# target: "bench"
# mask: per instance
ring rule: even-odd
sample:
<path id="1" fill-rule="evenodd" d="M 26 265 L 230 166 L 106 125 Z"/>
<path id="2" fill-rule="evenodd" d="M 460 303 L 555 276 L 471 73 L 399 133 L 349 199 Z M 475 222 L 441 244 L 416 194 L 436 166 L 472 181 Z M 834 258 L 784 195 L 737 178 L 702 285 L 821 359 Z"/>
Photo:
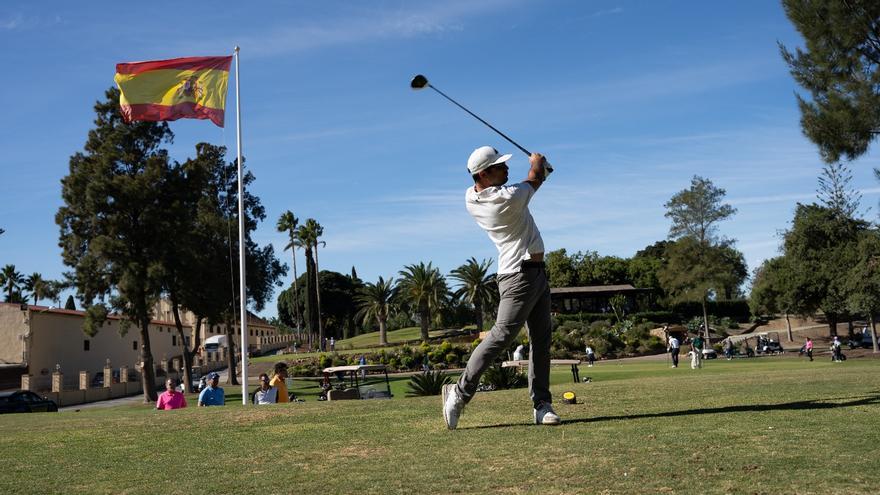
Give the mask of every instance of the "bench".
<path id="1" fill-rule="evenodd" d="M 575 359 L 551 359 L 550 365 L 570 365 L 574 383 L 579 383 L 579 371 L 578 366 L 582 361 Z M 502 368 L 515 367 L 520 369 L 529 367 L 529 360 L 511 360 L 502 362 Z"/>

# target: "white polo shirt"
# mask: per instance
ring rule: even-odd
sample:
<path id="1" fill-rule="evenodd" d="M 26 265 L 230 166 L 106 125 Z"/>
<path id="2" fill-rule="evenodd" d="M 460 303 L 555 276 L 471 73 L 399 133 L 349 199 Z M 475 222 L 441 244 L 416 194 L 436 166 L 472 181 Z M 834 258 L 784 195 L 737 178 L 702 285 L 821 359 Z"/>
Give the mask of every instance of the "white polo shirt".
<path id="1" fill-rule="evenodd" d="M 524 182 L 516 184 L 490 187 L 477 192 L 472 185 L 466 191 L 466 209 L 481 227 L 485 230 L 499 252 L 497 274 L 519 273 L 521 261 L 530 259 L 530 253 L 544 253 L 544 246 L 540 233 L 528 209 L 528 204 L 535 191 L 530 184 Z"/>

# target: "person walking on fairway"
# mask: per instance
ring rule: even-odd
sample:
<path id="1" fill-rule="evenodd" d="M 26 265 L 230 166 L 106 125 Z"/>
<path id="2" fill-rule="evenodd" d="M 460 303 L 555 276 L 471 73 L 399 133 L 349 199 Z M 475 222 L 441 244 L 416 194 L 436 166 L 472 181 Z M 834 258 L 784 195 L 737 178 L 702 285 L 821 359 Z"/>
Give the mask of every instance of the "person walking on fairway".
<path id="1" fill-rule="evenodd" d="M 672 361 L 672 368 L 677 368 L 679 361 L 680 343 L 678 339 L 674 335 L 670 335 L 668 342 L 668 350 L 670 353 Z"/>
<path id="2" fill-rule="evenodd" d="M 484 146 L 475 150 L 468 159 L 468 170 L 475 184 L 465 191 L 466 209 L 494 243 L 499 252 L 497 278 L 500 296 L 496 322 L 488 335 L 474 350 L 458 382 L 443 387 L 443 416 L 448 429 L 455 429 L 464 406 L 474 397 L 482 374 L 491 366 L 495 359 L 511 345 L 523 325 L 527 326 L 530 346 L 529 359 L 529 391 L 533 406 L 533 419 L 536 424 L 555 425 L 560 423 L 560 419 L 553 409 L 549 385 L 551 328 L 550 309 L 550 290 L 543 260 L 544 250 L 543 241 L 528 207 L 529 201 L 547 177 L 546 162 L 542 155 L 534 153 L 529 157 L 530 167 L 526 180 L 520 183 L 508 185 L 508 161 L 512 155 L 502 155 L 492 147 Z"/>

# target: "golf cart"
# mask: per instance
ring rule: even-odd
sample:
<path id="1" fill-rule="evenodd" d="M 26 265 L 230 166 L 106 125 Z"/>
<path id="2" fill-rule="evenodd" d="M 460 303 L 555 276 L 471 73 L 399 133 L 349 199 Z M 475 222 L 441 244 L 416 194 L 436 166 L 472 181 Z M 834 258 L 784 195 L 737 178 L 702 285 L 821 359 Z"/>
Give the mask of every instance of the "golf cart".
<path id="1" fill-rule="evenodd" d="M 856 326 L 862 326 L 862 331 L 855 333 L 854 338 L 849 339 L 848 345 L 851 350 L 860 348 L 871 349 L 873 348 L 873 342 L 872 333 L 867 323 L 856 322 Z"/>
<path id="2" fill-rule="evenodd" d="M 762 332 L 753 335 L 757 338 L 756 353 L 767 355 L 773 354 L 779 354 L 784 353 L 784 350 L 780 343 L 778 332 Z"/>
<path id="3" fill-rule="evenodd" d="M 388 399 L 392 397 L 386 366 L 379 364 L 377 365 L 353 365 L 329 367 L 323 370 L 324 380 L 322 385 L 323 391 L 327 400 L 380 399 L 381 398 Z M 331 377 L 335 375 L 337 382 L 334 386 Z"/>
<path id="4" fill-rule="evenodd" d="M 752 357 L 756 355 L 767 355 L 783 353 L 784 351 L 780 343 L 778 333 L 776 332 L 758 332 L 754 333 L 744 334 L 727 337 L 733 346 L 734 350 L 733 357 Z M 750 344 L 750 339 L 755 339 L 755 344 L 754 349 Z"/>

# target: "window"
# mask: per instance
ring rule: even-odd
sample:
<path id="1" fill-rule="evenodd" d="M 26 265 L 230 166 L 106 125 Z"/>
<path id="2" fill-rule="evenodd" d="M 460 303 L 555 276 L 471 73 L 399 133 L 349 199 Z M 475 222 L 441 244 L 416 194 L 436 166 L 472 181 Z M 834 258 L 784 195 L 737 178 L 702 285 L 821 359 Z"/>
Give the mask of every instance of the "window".
<path id="1" fill-rule="evenodd" d="M 90 349 L 90 340 L 86 339 L 83 342 L 83 350 L 85 351 L 89 351 Z"/>
<path id="2" fill-rule="evenodd" d="M 132 349 L 136 351 L 138 349 L 137 340 L 133 341 Z"/>
<path id="3" fill-rule="evenodd" d="M 177 346 L 177 341 L 176 336 L 172 335 L 172 346 Z"/>

